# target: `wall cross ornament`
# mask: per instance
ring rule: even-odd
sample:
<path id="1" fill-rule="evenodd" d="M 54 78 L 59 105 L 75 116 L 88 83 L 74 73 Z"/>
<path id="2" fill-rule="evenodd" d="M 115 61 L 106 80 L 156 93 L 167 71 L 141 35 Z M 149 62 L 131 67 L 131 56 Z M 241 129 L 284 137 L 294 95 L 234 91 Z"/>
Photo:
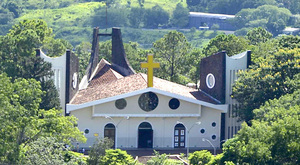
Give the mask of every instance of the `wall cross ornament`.
<path id="1" fill-rule="evenodd" d="M 147 64 L 146 62 L 142 62 L 141 64 L 141 68 L 146 68 L 148 69 L 147 74 L 147 81 L 148 87 L 153 87 L 153 68 L 158 68 L 160 67 L 159 63 L 154 63 L 153 60 L 153 55 L 148 55 L 147 60 Z"/>

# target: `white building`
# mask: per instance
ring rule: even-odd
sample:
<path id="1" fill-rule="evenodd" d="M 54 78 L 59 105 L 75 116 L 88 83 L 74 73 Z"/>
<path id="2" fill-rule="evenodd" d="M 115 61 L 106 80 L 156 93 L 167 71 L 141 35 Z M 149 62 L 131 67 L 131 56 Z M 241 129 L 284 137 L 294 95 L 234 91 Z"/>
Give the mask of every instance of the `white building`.
<path id="1" fill-rule="evenodd" d="M 200 89 L 191 88 L 158 78 L 153 77 L 153 86 L 149 87 L 147 83 L 147 74 L 135 73 L 126 59 L 126 55 L 123 47 L 120 29 L 113 28 L 112 34 L 98 34 L 98 28 L 94 29 L 93 44 L 90 62 L 86 74 L 78 85 L 77 80 L 78 67 L 76 70 L 76 65 L 72 65 L 73 57 L 66 61 L 72 61 L 68 64 L 64 62 L 65 57 L 60 58 L 62 63 L 58 62 L 59 66 L 53 65 L 53 69 L 67 66 L 66 79 L 61 78 L 59 81 L 66 81 L 66 96 L 69 96 L 66 102 L 66 114 L 74 116 L 78 118 L 78 128 L 85 133 L 88 140 L 85 144 L 80 144 L 80 147 L 90 147 L 94 142 L 95 138 L 99 138 L 108 137 L 114 140 L 116 148 L 129 149 L 145 148 L 164 149 L 188 148 L 195 149 L 212 149 L 213 147 L 220 148 L 220 142 L 225 139 L 232 137 L 236 132 L 240 124 L 237 119 L 232 117 L 235 101 L 230 99 L 231 86 L 235 79 L 237 71 L 248 67 L 250 60 L 250 52 L 246 52 L 232 57 L 228 57 L 225 52 L 210 56 L 202 60 L 201 66 L 200 83 Z M 112 64 L 103 59 L 98 62 L 99 36 L 112 36 Z M 41 56 L 45 59 L 48 57 Z"/>

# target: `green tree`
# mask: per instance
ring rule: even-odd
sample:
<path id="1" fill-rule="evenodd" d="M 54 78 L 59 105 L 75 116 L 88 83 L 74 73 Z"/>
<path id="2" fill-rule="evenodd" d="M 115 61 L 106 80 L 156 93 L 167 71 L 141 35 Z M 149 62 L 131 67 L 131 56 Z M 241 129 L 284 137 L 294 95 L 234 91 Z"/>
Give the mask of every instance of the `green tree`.
<path id="1" fill-rule="evenodd" d="M 65 148 L 64 144 L 59 142 L 57 142 L 57 139 L 50 137 L 42 137 L 32 142 L 24 148 L 24 153 L 25 151 L 26 156 L 21 160 L 22 164 L 34 164 L 49 165 L 47 164 L 58 165 L 67 164 L 71 165 L 80 163 L 81 165 L 86 164 L 84 160 L 81 160 L 79 161 L 75 159 L 80 159 L 80 157 L 76 157 L 72 155 L 71 154 L 67 160 L 65 158 L 67 153 L 68 155 L 69 151 L 69 148 Z"/>
<path id="2" fill-rule="evenodd" d="M 189 66 L 186 63 L 187 59 L 186 57 L 189 53 L 191 49 L 191 45 L 188 42 L 186 38 L 182 33 L 175 31 L 171 31 L 162 38 L 153 43 L 153 50 L 152 50 L 160 63 L 160 69 L 161 71 L 156 73 L 156 76 L 175 82 L 180 82 L 180 75 L 185 75 L 188 71 Z"/>
<path id="3" fill-rule="evenodd" d="M 143 26 L 144 19 L 145 13 L 145 9 L 143 8 L 132 7 L 130 10 L 130 12 L 128 16 L 129 22 L 131 27 L 135 28 L 139 28 Z"/>
<path id="4" fill-rule="evenodd" d="M 40 108 L 43 109 L 59 108 L 60 105 L 57 91 L 50 77 L 53 75 L 50 64 L 35 56 L 35 49 L 41 48 L 45 45 L 49 45 L 50 42 L 63 43 L 60 45 L 70 45 L 65 41 L 57 39 L 55 40 L 51 30 L 44 21 L 40 20 L 24 20 L 13 26 L 9 33 L 0 39 L 0 49 L 1 47 L 0 56 L 1 59 L 0 64 L 0 72 L 5 72 L 10 77 L 14 79 L 21 77 L 24 78 L 33 78 L 41 82 L 43 92 L 43 102 L 41 102 Z M 58 47 L 49 49 L 53 55 L 61 55 L 65 50 L 66 52 L 66 47 L 62 46 L 63 47 Z"/>
<path id="5" fill-rule="evenodd" d="M 234 138 L 227 141 L 223 146 L 224 156 L 221 161 L 233 161 L 234 163 L 245 164 L 243 163 L 254 164 L 299 164 L 300 142 L 299 144 L 300 128 L 300 108 L 299 104 L 300 102 L 299 93 L 300 91 L 298 87 L 298 90 L 291 94 L 284 95 L 278 99 L 271 100 L 266 104 L 255 111 L 257 114 L 256 119 L 252 121 L 252 126 L 248 126 L 245 122 L 242 126 L 242 128 Z"/>
<path id="6" fill-rule="evenodd" d="M 269 55 L 266 59 L 262 61 L 258 64 L 250 69 L 239 73 L 239 79 L 234 83 L 232 97 L 237 100 L 240 104 L 239 112 L 239 116 L 244 120 L 249 123 L 252 118 L 253 120 L 253 110 L 260 107 L 262 105 L 268 100 L 271 99 L 278 98 L 283 95 L 294 92 L 295 88 L 288 83 L 300 72 L 299 66 L 300 54 L 300 50 L 297 48 L 290 50 L 280 50 L 273 55 Z"/>
<path id="7" fill-rule="evenodd" d="M 210 40 L 207 46 L 203 48 L 202 53 L 207 56 L 209 56 L 221 51 L 225 50 L 228 56 L 231 56 L 239 53 L 243 51 L 247 50 L 248 46 L 248 42 L 245 38 L 241 37 L 238 37 L 232 34 L 229 35 L 221 34 L 219 35 L 218 35 L 214 38 Z"/>
<path id="8" fill-rule="evenodd" d="M 83 42 L 81 43 L 75 47 L 75 53 L 79 59 L 79 79 L 80 79 L 85 75 L 86 71 L 86 69 L 89 63 L 89 59 L 91 54 L 91 50 L 92 46 L 91 43 L 87 42 Z"/>
<path id="9" fill-rule="evenodd" d="M 248 32 L 246 36 L 247 39 L 251 41 L 249 42 L 253 45 L 256 45 L 261 42 L 265 42 L 269 40 L 270 38 L 271 40 L 272 34 L 263 28 L 261 27 L 257 27 L 259 28 L 255 28 L 249 31 Z"/>
<path id="10" fill-rule="evenodd" d="M 59 142 L 71 145 L 71 141 L 80 141 L 85 142 L 86 139 L 76 126 L 76 119 L 70 116 L 66 117 L 62 115 L 62 111 L 53 109 L 47 111 L 39 109 L 42 93 L 41 87 L 39 82 L 33 79 L 16 79 L 12 82 L 5 74 L 0 74 L 0 84 L 1 88 L 0 93 L 0 106 L 1 104 L 0 113 L 1 113 L 0 120 L 1 124 L 0 129 L 1 133 L 0 134 L 0 159 L 1 163 L 18 164 L 23 159 L 24 153 L 21 149 L 27 146 L 41 137 L 48 137 L 50 136 L 57 139 L 57 142 Z"/>
<path id="11" fill-rule="evenodd" d="M 257 26 L 261 27 L 266 28 L 271 32 L 276 35 L 280 33 L 285 27 L 290 19 L 291 13 L 288 9 L 284 8 L 280 8 L 276 6 L 268 5 L 264 5 L 258 7 L 254 9 L 243 9 L 237 13 L 235 18 L 233 22 L 235 26 L 239 28 L 248 27 L 253 27 Z"/>
<path id="12" fill-rule="evenodd" d="M 179 2 L 176 6 L 175 10 L 173 12 L 172 17 L 170 21 L 170 22 L 173 27 L 177 27 L 182 28 L 187 26 L 189 19 L 189 10 L 187 8 L 183 7 L 184 6 L 180 3 Z"/>
<path id="13" fill-rule="evenodd" d="M 169 20 L 169 16 L 168 12 L 165 11 L 161 6 L 157 5 L 156 5 L 150 9 L 148 9 L 146 10 L 144 26 L 148 28 L 158 28 L 159 25 L 167 25 Z"/>

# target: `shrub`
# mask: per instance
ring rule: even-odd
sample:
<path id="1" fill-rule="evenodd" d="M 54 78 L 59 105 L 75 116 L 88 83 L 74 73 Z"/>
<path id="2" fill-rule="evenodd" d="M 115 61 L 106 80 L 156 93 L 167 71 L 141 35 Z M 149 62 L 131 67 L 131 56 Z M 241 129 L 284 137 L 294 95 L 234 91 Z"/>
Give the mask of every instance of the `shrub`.
<path id="1" fill-rule="evenodd" d="M 191 165 L 206 164 L 212 160 L 213 158 L 212 154 L 208 151 L 207 150 L 203 150 L 201 151 L 196 151 L 189 156 L 188 158 Z"/>
<path id="2" fill-rule="evenodd" d="M 89 152 L 89 156 L 88 161 L 87 159 L 88 164 L 93 165 L 98 165 L 100 161 L 100 160 L 105 154 L 105 150 L 109 149 L 113 146 L 113 142 L 112 140 L 107 138 L 102 138 L 104 139 L 97 139 L 96 141 L 91 148 L 91 150 Z"/>
<path id="3" fill-rule="evenodd" d="M 135 164 L 135 161 L 131 155 L 127 154 L 127 152 L 119 149 L 110 149 L 105 151 L 105 154 L 101 159 L 99 164 L 104 165 L 124 165 Z"/>

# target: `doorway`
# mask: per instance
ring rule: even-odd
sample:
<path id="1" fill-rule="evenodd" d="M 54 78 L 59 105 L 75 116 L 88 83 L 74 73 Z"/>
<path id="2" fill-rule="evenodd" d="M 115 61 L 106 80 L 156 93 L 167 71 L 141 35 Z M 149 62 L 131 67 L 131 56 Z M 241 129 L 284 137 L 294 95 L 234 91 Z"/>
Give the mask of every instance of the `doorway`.
<path id="1" fill-rule="evenodd" d="M 113 140 L 113 147 L 111 148 L 115 148 L 115 130 L 116 130 L 114 125 L 110 123 L 111 124 L 107 124 L 104 129 L 104 137 L 106 137 L 112 140 Z"/>
<path id="2" fill-rule="evenodd" d="M 174 148 L 185 148 L 185 128 L 183 124 L 178 124 L 175 126 L 174 133 Z"/>
<path id="3" fill-rule="evenodd" d="M 151 124 L 148 123 L 148 122 L 144 122 L 140 124 L 138 128 L 138 148 L 153 148 L 153 132 Z"/>

